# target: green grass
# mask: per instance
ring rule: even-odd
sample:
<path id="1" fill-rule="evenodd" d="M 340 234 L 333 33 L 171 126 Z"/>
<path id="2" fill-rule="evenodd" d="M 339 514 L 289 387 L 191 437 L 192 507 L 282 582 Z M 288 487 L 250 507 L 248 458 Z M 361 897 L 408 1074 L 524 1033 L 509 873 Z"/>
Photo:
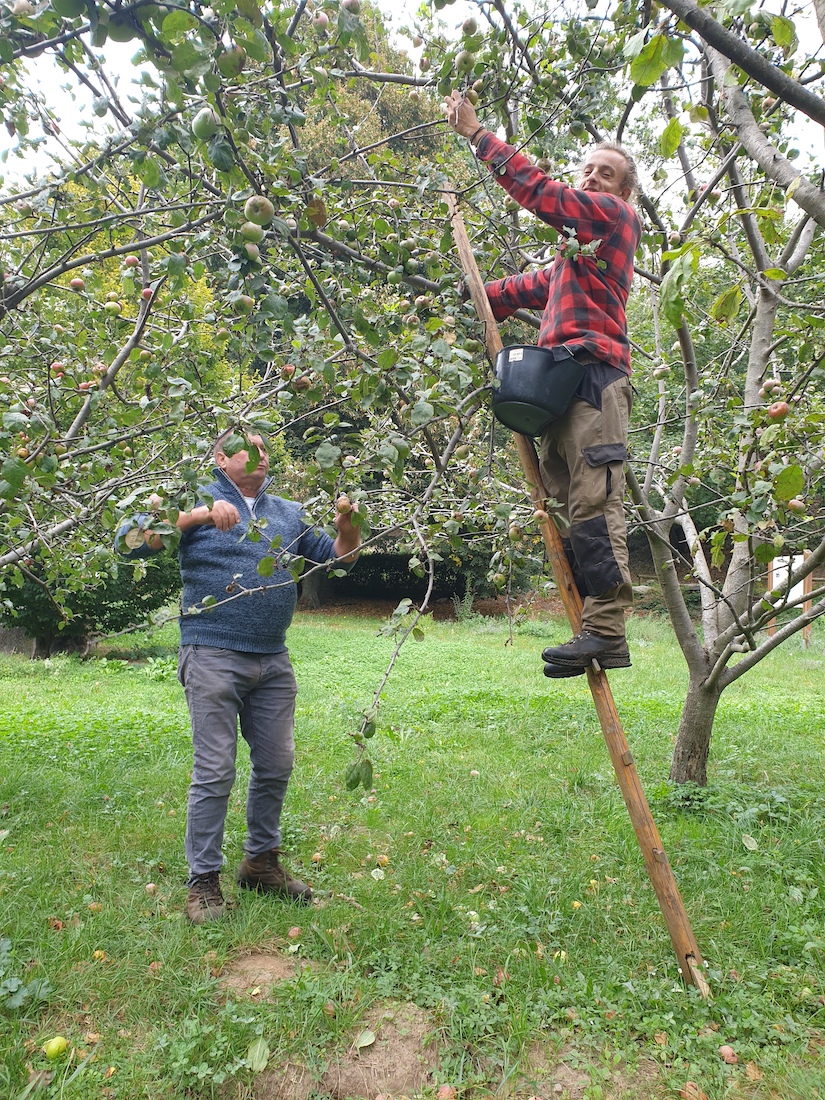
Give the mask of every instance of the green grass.
<path id="1" fill-rule="evenodd" d="M 407 643 L 383 695 L 378 735 L 368 744 L 375 767 L 374 792 L 346 792 L 342 781 L 359 712 L 368 705 L 393 648 L 374 621 L 315 614 L 296 618 L 289 641 L 299 681 L 298 760 L 283 825 L 293 868 L 310 878 L 324 905 L 308 910 L 245 894 L 226 922 L 194 930 L 181 919 L 185 877 L 183 838 L 190 749 L 185 701 L 175 678 L 174 629 L 129 643 L 119 638 L 104 660 L 0 658 L 0 937 L 11 941 L 11 958 L 0 957 L 0 1007 L 16 983 L 22 1006 L 0 1008 L 0 1096 L 22 1097 L 30 1071 L 48 1068 L 39 1046 L 54 1033 L 94 1052 L 94 1060 L 62 1062 L 38 1096 L 175 1098 L 219 1091 L 222 1074 L 232 1079 L 234 1096 L 255 1095 L 245 1060 L 251 1041 L 264 1036 L 273 1060 L 318 1065 L 346 1049 L 368 1008 L 385 998 L 414 1002 L 429 1012 L 440 1042 L 442 1076 L 475 1097 L 511 1088 L 532 1044 L 557 1045 L 591 1074 L 587 1097 L 609 1096 L 603 1066 L 654 1058 L 662 1070 L 658 1097 L 697 1079 L 708 1097 L 825 1097 L 819 1032 L 825 1021 L 825 901 L 822 890 L 825 825 L 825 639 L 819 630 L 809 651 L 791 643 L 724 695 L 717 718 L 707 790 L 674 790 L 666 778 L 687 677 L 667 624 L 655 619 L 630 620 L 634 667 L 610 677 L 616 702 L 708 970 L 712 1002 L 686 991 L 608 759 L 585 680 L 546 681 L 537 656 L 544 644 L 569 636 L 564 623 L 524 623 L 509 642 L 506 623 L 428 624 L 424 641 Z M 256 945 L 289 951 L 288 929 L 301 925 L 300 952 L 318 965 L 262 1003 L 230 998 L 214 978 L 222 966 Z M 244 751 L 226 829 L 227 884 L 242 852 Z M 739 1065 L 726 1066 L 717 1053 L 722 1042 L 737 1049 Z M 39 1001 L 38 980 L 47 978 L 52 990 Z"/>

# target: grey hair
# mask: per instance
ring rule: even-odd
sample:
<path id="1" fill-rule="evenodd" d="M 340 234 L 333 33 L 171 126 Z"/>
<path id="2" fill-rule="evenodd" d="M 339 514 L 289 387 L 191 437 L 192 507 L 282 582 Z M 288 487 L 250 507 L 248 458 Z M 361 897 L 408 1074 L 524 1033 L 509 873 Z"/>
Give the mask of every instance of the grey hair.
<path id="1" fill-rule="evenodd" d="M 637 164 L 635 159 L 621 143 L 613 140 L 603 140 L 591 148 L 591 152 L 602 150 L 607 150 L 617 152 L 624 158 L 626 166 L 621 186 L 623 190 L 626 187 L 630 189 L 629 201 L 633 202 L 638 194 L 639 186 L 639 180 Z"/>

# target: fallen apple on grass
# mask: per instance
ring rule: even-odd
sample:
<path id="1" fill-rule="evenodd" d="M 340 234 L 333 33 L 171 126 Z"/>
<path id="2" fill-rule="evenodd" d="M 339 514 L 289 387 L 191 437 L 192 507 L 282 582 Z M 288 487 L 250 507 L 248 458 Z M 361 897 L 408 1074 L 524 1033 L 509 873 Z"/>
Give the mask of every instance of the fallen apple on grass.
<path id="1" fill-rule="evenodd" d="M 50 1039 L 43 1045 L 42 1049 L 47 1058 L 51 1060 L 55 1060 L 65 1053 L 69 1046 L 69 1041 L 63 1036 L 58 1035 Z"/>

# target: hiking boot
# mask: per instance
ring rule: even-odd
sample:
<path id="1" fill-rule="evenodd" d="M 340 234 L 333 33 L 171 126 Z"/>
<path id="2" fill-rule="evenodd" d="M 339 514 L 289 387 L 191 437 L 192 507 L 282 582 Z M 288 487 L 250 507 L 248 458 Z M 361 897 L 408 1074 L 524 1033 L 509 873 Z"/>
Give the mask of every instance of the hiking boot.
<path id="1" fill-rule="evenodd" d="M 191 923 L 198 925 L 217 920 L 223 917 L 226 913 L 226 904 L 220 888 L 220 876 L 218 871 L 214 871 L 195 876 L 191 881 L 186 903 L 186 914 Z"/>
<path id="2" fill-rule="evenodd" d="M 574 669 L 584 669 L 595 659 L 603 669 L 630 667 L 631 663 L 626 638 L 622 636 L 616 637 L 602 636 L 584 629 L 569 642 L 557 647 L 547 647 L 542 654 L 542 658 L 548 665 Z"/>
<path id="3" fill-rule="evenodd" d="M 281 864 L 279 848 L 254 856 L 246 855 L 242 861 L 238 871 L 237 882 L 241 887 L 263 893 L 271 893 L 306 903 L 311 902 L 312 892 L 309 885 L 293 877 Z"/>
<path id="4" fill-rule="evenodd" d="M 549 678 L 567 678 L 579 676 L 584 674 L 585 669 L 580 667 L 571 667 L 558 665 L 549 663 L 545 663 L 544 668 L 544 675 Z"/>

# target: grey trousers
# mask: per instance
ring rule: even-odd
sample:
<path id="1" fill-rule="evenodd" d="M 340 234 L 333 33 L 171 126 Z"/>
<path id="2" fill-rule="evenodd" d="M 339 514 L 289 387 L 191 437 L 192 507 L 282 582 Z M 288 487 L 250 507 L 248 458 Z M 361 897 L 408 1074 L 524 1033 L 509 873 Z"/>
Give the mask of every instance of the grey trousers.
<path id="1" fill-rule="evenodd" d="M 254 856 L 280 846 L 280 816 L 294 762 L 294 716 L 297 685 L 288 653 L 258 654 L 205 646 L 183 645 L 179 653 L 178 676 L 184 688 L 191 720 L 194 760 L 188 802 L 185 847 L 191 876 L 221 869 L 224 828 L 230 793 L 234 781 L 239 718 L 242 735 L 250 747 L 251 771 L 246 804 L 247 832 L 244 850 Z"/>
<path id="2" fill-rule="evenodd" d="M 545 488 L 561 507 L 554 512 L 577 586 L 583 599 L 582 627 L 600 635 L 617 637 L 625 635 L 625 609 L 632 605 L 632 588 L 628 557 L 626 524 L 623 507 L 629 415 L 632 403 L 632 390 L 629 379 L 624 377 L 605 388 L 602 394 L 602 409 L 597 409 L 581 399 L 574 398 L 565 416 L 549 426 L 541 441 L 540 468 Z"/>

